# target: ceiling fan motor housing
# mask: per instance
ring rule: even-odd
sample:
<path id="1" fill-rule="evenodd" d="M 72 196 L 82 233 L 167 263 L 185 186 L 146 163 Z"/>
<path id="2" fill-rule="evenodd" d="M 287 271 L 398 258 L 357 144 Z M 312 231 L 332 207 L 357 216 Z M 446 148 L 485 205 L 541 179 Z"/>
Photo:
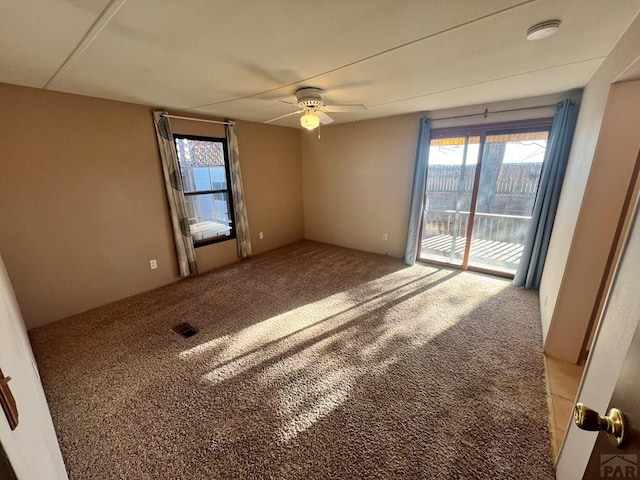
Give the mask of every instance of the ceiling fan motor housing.
<path id="1" fill-rule="evenodd" d="M 302 108 L 313 109 L 317 109 L 323 105 L 323 90 L 318 88 L 302 88 L 296 91 L 296 96 L 298 101 L 298 105 Z"/>

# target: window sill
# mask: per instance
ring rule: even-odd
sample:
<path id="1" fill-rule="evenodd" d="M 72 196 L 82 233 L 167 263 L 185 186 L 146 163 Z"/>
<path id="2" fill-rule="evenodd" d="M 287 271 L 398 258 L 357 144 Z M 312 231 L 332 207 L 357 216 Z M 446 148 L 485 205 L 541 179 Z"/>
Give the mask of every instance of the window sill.
<path id="1" fill-rule="evenodd" d="M 210 245 L 224 242 L 229 240 L 233 240 L 237 238 L 235 234 L 229 236 L 215 237 L 194 242 L 194 248 L 197 248 Z"/>

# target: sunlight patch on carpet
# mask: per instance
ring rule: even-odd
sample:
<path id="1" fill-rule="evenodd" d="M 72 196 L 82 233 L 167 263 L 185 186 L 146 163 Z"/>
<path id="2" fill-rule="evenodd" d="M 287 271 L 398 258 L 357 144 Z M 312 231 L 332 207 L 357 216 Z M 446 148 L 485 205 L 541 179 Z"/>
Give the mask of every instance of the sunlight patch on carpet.
<path id="1" fill-rule="evenodd" d="M 393 274 L 288 311 L 265 320 L 232 334 L 226 335 L 193 347 L 180 353 L 179 357 L 185 361 L 194 358 L 199 361 L 205 361 L 211 370 L 202 377 L 204 381 L 214 384 L 224 381 L 243 372 L 259 363 L 272 359 L 294 348 L 298 348 L 308 342 L 314 342 L 327 336 L 332 336 L 345 328 L 349 328 L 349 324 L 373 312 L 383 315 L 388 311 L 390 302 L 397 308 L 407 302 L 414 302 L 434 282 L 445 281 L 452 273 L 436 275 L 431 274 L 409 281 L 400 274 Z M 409 327 L 412 322 L 408 319 L 403 328 L 402 324 L 392 327 L 400 330 Z M 387 285 L 386 291 L 382 287 L 381 280 Z M 386 338 L 382 335 L 378 338 L 382 341 Z M 370 295 L 363 295 L 364 291 Z"/>
<path id="2" fill-rule="evenodd" d="M 316 322 L 324 320 L 328 317 L 344 311 L 345 304 L 353 306 L 347 294 L 341 292 L 331 296 L 272 317 L 239 331 L 201 344 L 181 352 L 179 356 L 184 359 L 195 356 L 205 356 L 212 353 L 218 356 L 221 361 L 229 361 L 239 355 L 245 354 L 256 348 L 261 348 L 266 344 L 280 340 L 301 330 L 309 327 L 313 327 Z M 215 351 L 221 348 L 220 352 Z"/>

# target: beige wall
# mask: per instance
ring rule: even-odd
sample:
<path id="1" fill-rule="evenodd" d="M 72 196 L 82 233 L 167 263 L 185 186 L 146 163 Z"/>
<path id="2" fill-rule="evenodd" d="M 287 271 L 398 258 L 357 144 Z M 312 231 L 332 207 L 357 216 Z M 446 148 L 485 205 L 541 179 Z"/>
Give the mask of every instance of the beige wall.
<path id="1" fill-rule="evenodd" d="M 614 234 L 635 163 L 640 149 L 640 136 L 637 129 L 640 124 L 640 81 L 612 85 L 604 115 L 589 177 L 578 218 L 563 280 L 545 344 L 545 351 L 552 356 L 574 362 L 578 360 L 584 335 L 587 331 L 588 323 L 612 243 Z"/>
<path id="2" fill-rule="evenodd" d="M 150 107 L 0 84 L 0 169 L 0 248 L 27 326 L 31 328 L 175 281 L 179 279 L 157 145 Z M 256 253 L 303 238 L 300 150 L 300 139 L 298 130 L 239 121 L 239 139 L 248 213 Z M 235 241 L 198 248 L 197 255 L 201 272 L 235 260 Z M 158 270 L 149 270 L 149 259 L 158 259 Z M 259 228 L 265 231 L 265 240 L 256 239 Z"/>
<path id="3" fill-rule="evenodd" d="M 325 127 L 321 128 L 321 139 L 317 138 L 316 132 L 303 132 L 302 149 L 303 169 L 305 236 L 309 239 L 367 251 L 401 257 L 404 251 L 409 202 L 418 131 L 419 115 L 415 114 Z M 388 240 L 383 240 L 383 233 L 388 233 Z"/>
<path id="4" fill-rule="evenodd" d="M 577 223 L 583 221 L 600 220 L 597 211 L 590 212 L 593 201 L 588 205 L 583 205 L 584 191 L 595 187 L 594 193 L 602 193 L 597 186 L 600 181 L 610 181 L 610 194 L 623 194 L 620 190 L 624 177 L 615 177 L 615 172 L 608 168 L 609 160 L 603 157 L 593 159 L 611 83 L 635 60 L 640 52 L 637 47 L 640 43 L 640 17 L 637 17 L 588 84 L 584 92 L 570 157 L 541 284 L 540 297 L 543 332 L 548 353 L 568 361 L 576 361 L 585 333 L 584 329 L 569 331 L 563 325 L 576 327 L 576 322 L 586 325 L 593 302 L 594 285 L 599 282 L 603 272 L 600 268 L 592 270 L 585 276 L 581 263 L 591 263 L 593 254 L 598 265 L 602 262 L 603 250 L 608 250 L 613 232 L 608 232 L 609 243 L 595 243 Z M 556 323 L 554 330 L 559 336 L 549 343 L 549 333 L 552 323 Z M 596 160 L 603 163 L 595 168 Z M 611 217 L 615 212 L 608 212 L 606 216 Z"/>
<path id="5" fill-rule="evenodd" d="M 303 193 L 300 130 L 292 128 L 286 128 L 256 123 L 238 121 L 239 146 L 242 162 L 243 180 L 254 255 L 304 238 L 303 207 Z M 259 232 L 263 232 L 264 239 L 259 239 Z"/>

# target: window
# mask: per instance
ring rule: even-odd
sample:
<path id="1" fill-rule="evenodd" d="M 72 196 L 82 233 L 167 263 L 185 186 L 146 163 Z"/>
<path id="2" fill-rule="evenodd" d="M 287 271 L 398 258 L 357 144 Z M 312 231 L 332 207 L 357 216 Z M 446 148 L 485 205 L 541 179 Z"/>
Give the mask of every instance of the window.
<path id="1" fill-rule="evenodd" d="M 183 190 L 193 242 L 196 247 L 235 238 L 235 233 L 232 202 L 230 187 L 230 177 L 228 155 L 226 139 L 222 138 L 204 137 L 175 134 L 174 139 L 182 178 Z"/>

